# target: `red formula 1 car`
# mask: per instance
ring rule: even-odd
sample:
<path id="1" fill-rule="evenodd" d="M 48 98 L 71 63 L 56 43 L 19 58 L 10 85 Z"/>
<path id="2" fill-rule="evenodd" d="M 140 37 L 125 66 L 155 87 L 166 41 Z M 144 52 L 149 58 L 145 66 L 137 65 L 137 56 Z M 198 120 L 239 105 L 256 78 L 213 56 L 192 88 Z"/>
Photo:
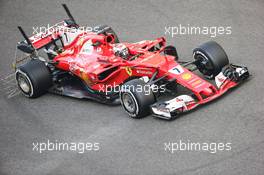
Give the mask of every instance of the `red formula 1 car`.
<path id="1" fill-rule="evenodd" d="M 31 58 L 23 64 L 17 64 L 26 58 L 16 60 L 16 78 L 18 86 L 26 97 L 37 97 L 48 91 L 57 94 L 79 98 L 86 98 L 109 104 L 116 104 L 121 103 L 125 111 L 133 118 L 139 118 L 147 115 L 151 112 L 158 117 L 168 119 L 172 119 L 180 113 L 191 110 L 199 105 L 213 100 L 222 95 L 228 90 L 236 86 L 248 77 L 249 73 L 246 67 L 230 64 L 227 55 L 221 46 L 213 41 L 207 42 L 196 48 L 193 52 L 194 61 L 182 62 L 178 60 L 176 48 L 172 46 L 166 46 L 165 38 L 160 38 L 153 40 L 146 40 L 135 43 L 120 43 L 114 31 L 109 27 L 104 25 L 95 27 L 93 31 L 87 31 L 80 28 L 70 13 L 66 5 L 62 5 L 70 18 L 50 27 L 46 32 L 41 32 L 31 37 L 27 36 L 20 26 L 18 28 L 26 40 L 18 43 L 17 48 L 27 54 L 27 58 Z M 181 92 L 177 90 L 179 86 L 184 87 L 185 91 Z M 203 75 L 194 74 L 194 70 L 199 70 Z M 46 52 L 46 58 L 41 55 L 41 51 Z"/>

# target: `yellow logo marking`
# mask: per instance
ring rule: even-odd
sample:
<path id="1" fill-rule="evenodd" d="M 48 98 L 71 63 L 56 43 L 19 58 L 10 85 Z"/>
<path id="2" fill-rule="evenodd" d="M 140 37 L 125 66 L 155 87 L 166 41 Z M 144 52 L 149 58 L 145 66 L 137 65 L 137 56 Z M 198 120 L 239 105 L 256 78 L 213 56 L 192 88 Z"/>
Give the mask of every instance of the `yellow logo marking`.
<path id="1" fill-rule="evenodd" d="M 201 83 L 203 81 L 200 80 L 195 81 L 193 84 L 192 82 L 192 86 L 195 86 Z"/>
<path id="2" fill-rule="evenodd" d="M 82 45 L 83 41 L 84 43 L 84 38 L 80 38 L 77 43 L 77 45 Z"/>
<path id="3" fill-rule="evenodd" d="M 92 83 L 90 79 L 86 73 L 82 71 L 80 71 L 80 76 L 88 85 L 92 85 L 90 84 Z"/>
<path id="4" fill-rule="evenodd" d="M 132 71 L 131 67 L 126 67 L 125 69 L 128 75 L 131 76 L 132 75 Z"/>
<path id="5" fill-rule="evenodd" d="M 184 73 L 182 76 L 183 79 L 186 80 L 190 79 L 192 76 L 190 73 Z"/>

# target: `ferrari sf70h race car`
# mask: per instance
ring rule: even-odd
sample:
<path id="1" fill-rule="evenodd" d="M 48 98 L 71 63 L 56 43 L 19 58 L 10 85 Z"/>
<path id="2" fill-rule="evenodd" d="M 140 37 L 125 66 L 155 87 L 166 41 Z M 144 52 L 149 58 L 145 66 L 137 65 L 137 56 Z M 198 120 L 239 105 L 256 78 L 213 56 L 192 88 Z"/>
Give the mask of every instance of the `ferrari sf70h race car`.
<path id="1" fill-rule="evenodd" d="M 16 80 L 19 88 L 25 96 L 32 98 L 38 97 L 47 92 L 78 98 L 83 98 L 92 99 L 102 103 L 111 104 L 121 104 L 128 115 L 134 118 L 141 118 L 151 113 L 155 116 L 165 119 L 170 119 L 174 118 L 183 112 L 193 109 L 199 105 L 212 101 L 240 83 L 249 77 L 249 73 L 247 68 L 229 63 L 228 57 L 223 49 L 218 43 L 211 41 L 205 43 L 193 50 L 193 61 L 179 61 L 177 52 L 175 47 L 171 46 L 166 46 L 166 42 L 163 37 L 152 40 L 145 40 L 134 43 L 120 42 L 116 34 L 111 27 L 104 25 L 96 26 L 90 31 L 83 30 L 78 25 L 65 4 L 63 6 L 69 18 L 51 27 L 46 32 L 40 32 L 30 37 L 28 37 L 22 28 L 18 27 L 25 40 L 18 43 L 17 48 L 27 55 L 15 61 L 14 66 L 16 70 Z M 177 90 L 179 86 L 186 90 L 182 93 Z M 199 73 L 193 73 L 198 69 Z M 45 57 L 40 53 L 43 51 Z"/>

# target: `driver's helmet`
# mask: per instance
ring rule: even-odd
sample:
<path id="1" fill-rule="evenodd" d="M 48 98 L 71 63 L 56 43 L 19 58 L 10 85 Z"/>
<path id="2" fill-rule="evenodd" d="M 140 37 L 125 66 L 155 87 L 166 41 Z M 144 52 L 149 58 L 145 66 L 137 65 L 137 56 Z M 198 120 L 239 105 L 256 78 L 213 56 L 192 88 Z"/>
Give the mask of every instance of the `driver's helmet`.
<path id="1" fill-rule="evenodd" d="M 127 60 L 130 54 L 129 55 L 129 51 L 127 47 L 123 44 L 116 44 L 113 48 L 114 53 L 115 55 L 120 57 L 126 60 Z"/>

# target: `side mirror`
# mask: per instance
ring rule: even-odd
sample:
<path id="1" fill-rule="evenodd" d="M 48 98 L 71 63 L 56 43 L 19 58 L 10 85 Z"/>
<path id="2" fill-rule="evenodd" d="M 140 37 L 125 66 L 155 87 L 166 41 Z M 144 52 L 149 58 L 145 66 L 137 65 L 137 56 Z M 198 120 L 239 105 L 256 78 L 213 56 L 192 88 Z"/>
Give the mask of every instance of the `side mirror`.
<path id="1" fill-rule="evenodd" d="M 21 43 L 20 41 L 17 45 L 17 48 L 22 51 L 26 53 L 29 53 L 30 54 L 34 52 L 36 50 L 30 45 L 29 45 L 23 41 Z"/>
<path id="2" fill-rule="evenodd" d="M 176 61 L 177 59 L 178 61 L 178 56 L 176 48 L 173 46 L 166 46 L 164 49 L 164 54 L 172 56 L 174 56 Z"/>
<path id="3" fill-rule="evenodd" d="M 105 40 L 106 40 L 107 43 L 113 43 L 114 41 L 114 35 L 110 34 L 108 35 L 107 35 Z"/>

